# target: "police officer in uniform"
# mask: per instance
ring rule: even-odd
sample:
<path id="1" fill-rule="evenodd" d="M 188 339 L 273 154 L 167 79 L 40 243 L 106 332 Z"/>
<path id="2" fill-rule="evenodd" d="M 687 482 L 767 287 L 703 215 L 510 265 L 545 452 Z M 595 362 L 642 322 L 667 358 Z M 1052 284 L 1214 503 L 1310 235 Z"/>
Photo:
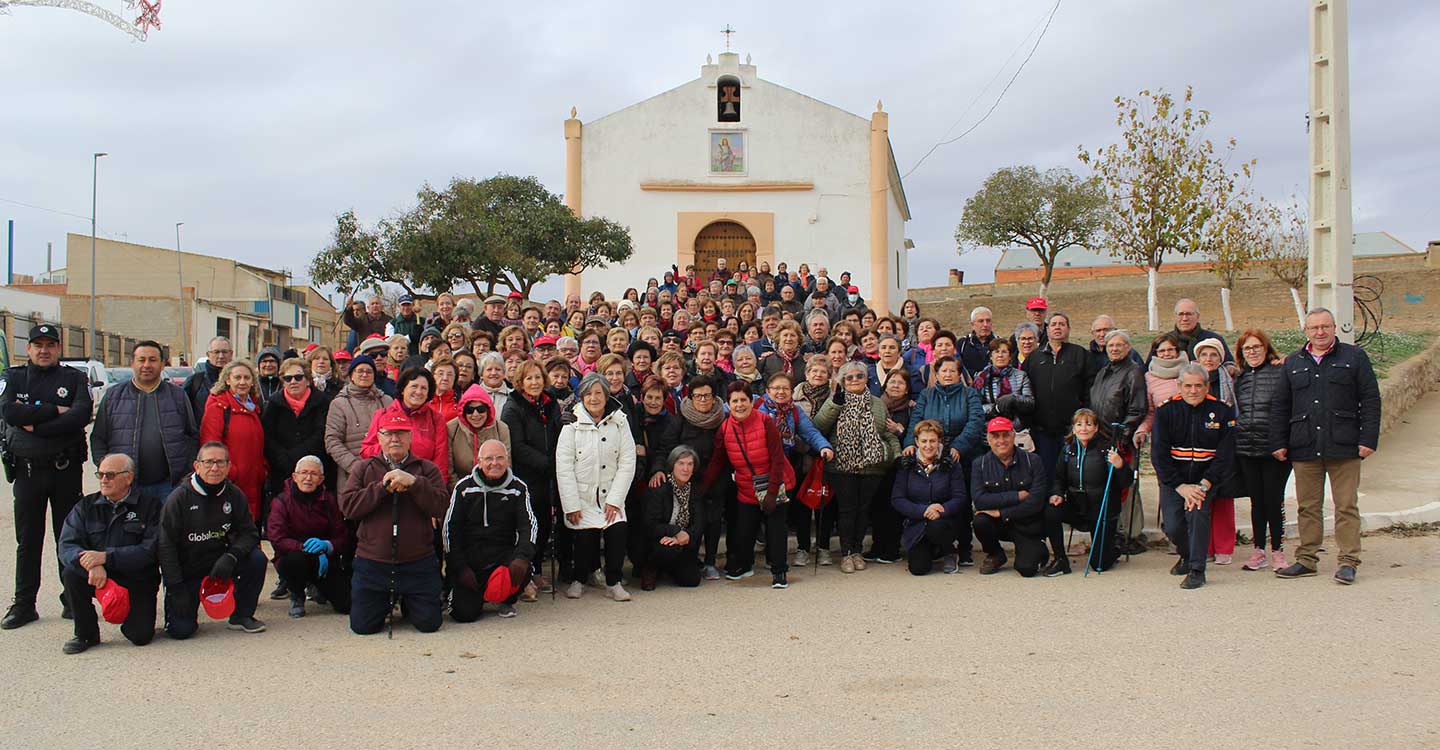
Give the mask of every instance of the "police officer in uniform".
<path id="1" fill-rule="evenodd" d="M 38 619 L 36 601 L 40 587 L 46 504 L 50 506 L 52 531 L 58 543 L 64 520 L 82 495 L 82 466 L 86 457 L 85 429 L 92 417 L 92 403 L 86 373 L 60 364 L 60 331 L 55 325 L 41 324 L 30 329 L 26 365 L 7 369 L 0 383 L 0 415 L 4 421 L 4 464 L 7 477 L 13 482 L 14 516 L 17 542 L 16 583 L 12 604 L 0 623 L 0 629 L 15 629 Z M 62 594 L 63 618 L 71 618 L 70 605 Z"/>

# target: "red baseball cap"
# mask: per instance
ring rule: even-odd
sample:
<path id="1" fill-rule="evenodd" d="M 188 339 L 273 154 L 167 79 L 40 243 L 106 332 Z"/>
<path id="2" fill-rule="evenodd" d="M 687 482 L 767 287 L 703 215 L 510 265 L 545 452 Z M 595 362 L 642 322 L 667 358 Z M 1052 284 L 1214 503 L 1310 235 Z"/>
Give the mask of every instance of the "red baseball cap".
<path id="1" fill-rule="evenodd" d="M 384 414 L 381 418 L 377 429 L 387 431 L 412 431 L 414 427 L 412 420 L 406 415 L 397 411 L 392 411 Z"/>
<path id="2" fill-rule="evenodd" d="M 200 594 L 201 604 L 209 617 L 216 620 L 225 619 L 231 616 L 235 609 L 234 586 L 233 579 L 217 579 L 207 576 L 201 581 Z"/>
<path id="3" fill-rule="evenodd" d="M 993 432 L 1010 431 L 1014 430 L 1013 422 L 1009 419 L 1002 417 L 995 417 L 988 421 L 986 429 L 987 433 Z"/>
<path id="4" fill-rule="evenodd" d="M 353 359 L 353 355 L 348 350 L 340 349 L 333 354 L 333 358 L 338 361 L 349 361 Z"/>
<path id="5" fill-rule="evenodd" d="M 303 349 L 303 353 L 307 354 L 318 347 L 319 345 L 315 343 L 310 343 Z"/>
<path id="6" fill-rule="evenodd" d="M 523 295 L 517 291 L 511 291 L 507 296 L 511 299 L 523 299 Z"/>
<path id="7" fill-rule="evenodd" d="M 1026 309 L 1029 310 L 1048 310 L 1048 304 L 1045 298 L 1036 296 L 1030 299 L 1026 303 Z"/>
<path id="8" fill-rule="evenodd" d="M 106 580 L 105 584 L 95 590 L 95 597 L 101 605 L 103 619 L 107 622 L 113 624 L 122 624 L 128 616 L 130 609 L 130 599 L 128 589 L 119 585 L 114 579 L 110 578 Z"/>
<path id="9" fill-rule="evenodd" d="M 852 285 L 847 287 L 847 293 L 854 293 L 858 294 L 859 290 L 858 286 Z"/>
<path id="10" fill-rule="evenodd" d="M 555 346 L 557 343 L 557 338 L 549 335 L 542 335 L 535 340 L 534 347 L 547 346 Z"/>
<path id="11" fill-rule="evenodd" d="M 483 600 L 492 603 L 498 603 L 506 601 L 518 591 L 519 587 L 513 585 L 508 566 L 501 566 L 494 569 L 488 579 L 483 594 Z"/>

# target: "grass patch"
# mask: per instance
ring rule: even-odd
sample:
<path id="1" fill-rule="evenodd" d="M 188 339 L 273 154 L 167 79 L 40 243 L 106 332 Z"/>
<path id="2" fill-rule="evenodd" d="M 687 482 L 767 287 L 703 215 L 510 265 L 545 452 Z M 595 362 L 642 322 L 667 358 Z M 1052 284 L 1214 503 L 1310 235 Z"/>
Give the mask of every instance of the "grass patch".
<path id="1" fill-rule="evenodd" d="M 1382 379 L 1387 376 L 1389 368 L 1419 353 L 1427 347 L 1435 334 L 1424 332 L 1386 332 L 1382 331 L 1366 341 L 1363 347 L 1371 359 L 1378 378 Z M 1287 355 L 1304 345 L 1305 339 L 1301 332 L 1295 330 L 1269 331 L 1277 350 L 1283 355 Z"/>
<path id="2" fill-rule="evenodd" d="M 1402 522 L 1367 533 L 1367 535 L 1384 535 L 1407 538 L 1429 536 L 1440 534 L 1440 522 L 1418 523 L 1406 523 Z"/>

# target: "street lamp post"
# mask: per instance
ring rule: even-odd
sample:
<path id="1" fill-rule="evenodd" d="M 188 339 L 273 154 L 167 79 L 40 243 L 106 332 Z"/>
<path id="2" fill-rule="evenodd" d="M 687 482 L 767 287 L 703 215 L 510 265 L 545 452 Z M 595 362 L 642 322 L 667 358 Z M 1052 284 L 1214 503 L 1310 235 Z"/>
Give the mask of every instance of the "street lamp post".
<path id="1" fill-rule="evenodd" d="M 98 333 L 96 325 L 96 208 L 98 193 L 98 159 L 109 155 L 104 152 L 95 152 L 92 159 L 92 236 L 90 266 L 90 310 L 89 329 L 91 358 L 99 360 L 97 343 Z"/>
<path id="2" fill-rule="evenodd" d="M 181 358 L 185 358 L 188 348 L 188 340 L 186 335 L 184 301 L 183 294 L 183 258 L 181 254 L 180 229 L 184 222 L 175 223 L 176 237 L 177 267 L 178 284 L 177 289 L 177 304 L 179 315 L 179 353 Z"/>

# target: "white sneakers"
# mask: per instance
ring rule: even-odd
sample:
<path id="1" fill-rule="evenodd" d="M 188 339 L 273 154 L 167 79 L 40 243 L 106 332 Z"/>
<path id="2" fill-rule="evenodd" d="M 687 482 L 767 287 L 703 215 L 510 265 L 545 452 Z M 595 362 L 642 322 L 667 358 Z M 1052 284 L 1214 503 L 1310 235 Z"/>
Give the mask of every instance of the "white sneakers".
<path id="1" fill-rule="evenodd" d="M 577 580 L 571 582 L 565 592 L 565 596 L 570 599 L 579 599 L 583 595 L 584 585 L 582 582 Z"/>
<path id="2" fill-rule="evenodd" d="M 607 596 L 611 599 L 617 602 L 626 602 L 631 600 L 631 596 L 625 589 L 622 584 L 618 583 L 614 585 L 606 587 Z"/>
<path id="3" fill-rule="evenodd" d="M 805 550 L 801 549 L 796 551 L 794 558 L 793 567 L 802 568 L 808 566 L 810 563 L 810 558 L 809 553 Z"/>

